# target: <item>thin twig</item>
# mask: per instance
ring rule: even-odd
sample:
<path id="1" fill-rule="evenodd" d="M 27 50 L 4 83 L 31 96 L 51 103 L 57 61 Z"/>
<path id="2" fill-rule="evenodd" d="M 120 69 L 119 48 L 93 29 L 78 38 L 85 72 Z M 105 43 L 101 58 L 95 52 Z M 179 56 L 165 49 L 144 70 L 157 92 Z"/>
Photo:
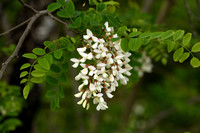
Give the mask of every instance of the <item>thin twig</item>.
<path id="1" fill-rule="evenodd" d="M 39 12 L 31 6 L 25 3 L 21 0 L 18 0 L 23 6 L 28 8 L 34 12 L 35 13 Z"/>
<path id="2" fill-rule="evenodd" d="M 12 28 L 7 31 L 0 34 L 0 37 L 10 33 L 11 32 L 19 28 L 27 23 L 32 19 L 30 18 L 21 23 Z"/>
<path id="3" fill-rule="evenodd" d="M 189 24 L 192 30 L 192 34 L 193 32 L 194 36 L 197 36 L 197 32 L 196 32 L 194 24 L 192 20 L 192 17 L 196 19 L 197 19 L 199 18 L 195 16 L 191 10 L 189 6 L 188 0 L 184 0 L 186 11 L 187 9 L 187 12 L 189 20 Z"/>
<path id="4" fill-rule="evenodd" d="M 4 73 L 7 67 L 7 66 L 13 58 L 17 56 L 20 49 L 27 35 L 28 35 L 33 24 L 37 19 L 38 18 L 42 15 L 47 14 L 48 12 L 47 10 L 44 10 L 37 12 L 31 19 L 22 35 L 19 40 L 15 49 L 11 56 L 3 63 L 2 62 L 2 67 L 0 71 L 0 79 L 2 79 Z"/>
<path id="5" fill-rule="evenodd" d="M 69 24 L 61 20 L 54 16 L 49 12 L 47 14 L 53 19 L 59 22 L 60 23 L 61 23 L 67 26 L 67 29 Z"/>

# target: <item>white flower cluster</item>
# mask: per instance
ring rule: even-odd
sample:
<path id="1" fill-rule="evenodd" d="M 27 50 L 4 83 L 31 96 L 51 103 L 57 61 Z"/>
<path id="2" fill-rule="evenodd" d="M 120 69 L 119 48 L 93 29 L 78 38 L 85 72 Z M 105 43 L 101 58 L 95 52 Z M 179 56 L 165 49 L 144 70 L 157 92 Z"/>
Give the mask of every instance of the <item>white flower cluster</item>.
<path id="1" fill-rule="evenodd" d="M 138 73 L 139 77 L 143 77 L 144 73 L 144 72 L 151 73 L 152 71 L 153 65 L 150 57 L 146 55 L 146 52 L 144 52 L 143 51 L 142 56 L 139 60 L 138 58 L 138 62 L 140 62 L 142 64 L 141 67 L 134 67 L 134 69 L 138 71 Z"/>
<path id="2" fill-rule="evenodd" d="M 111 93 L 115 91 L 118 86 L 118 80 L 122 84 L 126 85 L 129 80 L 126 76 L 130 76 L 131 74 L 129 71 L 133 68 L 128 64 L 130 61 L 129 57 L 132 54 L 123 52 L 120 45 L 121 41 L 120 39 L 114 42 L 111 41 L 112 38 L 118 38 L 117 34 L 114 34 L 114 30 L 113 27 L 108 27 L 108 22 L 105 23 L 105 28 L 101 29 L 105 32 L 105 36 L 102 38 L 98 38 L 87 28 L 87 35 L 83 36 L 86 46 L 77 49 L 78 53 L 82 56 L 78 59 L 72 57 L 71 61 L 74 62 L 73 67 L 76 68 L 80 65 L 82 69 L 79 74 L 75 78 L 75 80 L 81 80 L 84 82 L 78 87 L 79 93 L 75 94 L 75 97 L 81 97 L 81 100 L 77 103 L 85 107 L 83 108 L 89 109 L 90 104 L 89 103 L 89 99 L 93 99 L 93 104 L 98 104 L 96 108 L 98 111 L 107 109 L 108 107 L 103 97 L 104 94 L 106 94 L 108 98 L 112 98 L 113 96 Z"/>

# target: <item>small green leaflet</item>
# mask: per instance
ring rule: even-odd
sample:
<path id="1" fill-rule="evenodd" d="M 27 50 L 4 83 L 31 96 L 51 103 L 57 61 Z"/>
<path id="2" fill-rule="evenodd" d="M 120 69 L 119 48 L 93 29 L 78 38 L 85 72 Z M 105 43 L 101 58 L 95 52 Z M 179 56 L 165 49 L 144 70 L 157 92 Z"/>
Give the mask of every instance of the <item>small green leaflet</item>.
<path id="1" fill-rule="evenodd" d="M 27 99 L 30 89 L 30 85 L 28 84 L 24 87 L 23 91 L 23 95 L 25 99 Z"/>
<path id="2" fill-rule="evenodd" d="M 58 88 L 58 92 L 61 98 L 64 98 L 64 92 L 62 86 L 59 86 Z"/>
<path id="3" fill-rule="evenodd" d="M 71 44 L 66 48 L 70 51 L 74 51 L 75 49 L 74 45 Z"/>
<path id="4" fill-rule="evenodd" d="M 134 37 L 140 35 L 142 33 L 140 32 L 133 32 L 129 34 L 130 37 Z"/>
<path id="5" fill-rule="evenodd" d="M 36 83 L 42 83 L 43 82 L 43 78 L 39 77 L 33 77 L 32 79 L 31 77 L 31 82 Z"/>
<path id="6" fill-rule="evenodd" d="M 190 62 L 191 65 L 195 68 L 200 66 L 200 62 L 198 58 L 194 57 L 193 57 Z"/>
<path id="7" fill-rule="evenodd" d="M 129 41 L 128 46 L 129 44 L 129 49 L 133 51 L 134 51 L 138 50 L 141 46 L 141 44 L 142 44 L 140 39 L 138 38 L 131 38 Z"/>
<path id="8" fill-rule="evenodd" d="M 171 41 L 167 41 L 167 46 L 168 52 L 171 52 L 174 48 L 176 44 L 176 42 Z"/>
<path id="9" fill-rule="evenodd" d="M 49 98 L 55 96 L 56 94 L 56 90 L 49 90 L 47 91 L 45 96 Z"/>
<path id="10" fill-rule="evenodd" d="M 23 78 L 20 83 L 21 84 L 25 83 L 26 81 L 27 83 L 27 79 L 25 78 Z"/>
<path id="11" fill-rule="evenodd" d="M 140 34 L 139 38 L 143 39 L 144 38 L 150 37 L 151 34 L 149 33 L 144 33 Z"/>
<path id="12" fill-rule="evenodd" d="M 46 52 L 41 48 L 35 48 L 31 51 L 35 54 L 38 55 L 44 55 Z"/>
<path id="13" fill-rule="evenodd" d="M 22 65 L 20 69 L 21 70 L 25 69 L 31 66 L 31 64 L 30 63 L 26 63 Z"/>
<path id="14" fill-rule="evenodd" d="M 184 62 L 190 55 L 190 53 L 188 52 L 186 52 L 182 54 L 179 60 L 180 63 Z"/>
<path id="15" fill-rule="evenodd" d="M 121 41 L 121 47 L 124 52 L 128 52 L 129 51 L 128 44 L 128 40 L 125 38 L 124 37 Z"/>
<path id="16" fill-rule="evenodd" d="M 67 3 L 65 8 L 64 9 L 64 10 L 66 13 L 68 17 L 72 17 L 74 15 L 75 11 L 75 7 L 72 1 L 73 0 L 69 0 Z"/>
<path id="17" fill-rule="evenodd" d="M 155 39 L 161 37 L 161 36 L 163 32 L 153 32 L 155 33 L 151 33 L 150 37 L 151 35 L 151 39 Z"/>
<path id="18" fill-rule="evenodd" d="M 29 73 L 27 71 L 23 71 L 20 75 L 20 79 L 21 78 L 27 75 Z"/>
<path id="19" fill-rule="evenodd" d="M 184 46 L 188 45 L 191 39 L 192 35 L 191 33 L 187 33 L 183 38 L 183 42 L 182 40 L 183 46 Z"/>
<path id="20" fill-rule="evenodd" d="M 32 76 L 35 77 L 41 77 L 45 76 L 45 73 L 37 70 L 33 70 L 31 73 Z"/>
<path id="21" fill-rule="evenodd" d="M 176 41 L 182 38 L 185 32 L 184 30 L 178 30 L 174 33 L 173 38 L 173 40 Z"/>
<path id="22" fill-rule="evenodd" d="M 47 9 L 49 12 L 54 11 L 61 7 L 61 5 L 57 3 L 52 3 L 48 5 Z"/>
<path id="23" fill-rule="evenodd" d="M 63 8 L 66 4 L 65 0 L 57 0 L 58 5 L 59 3 Z"/>
<path id="24" fill-rule="evenodd" d="M 197 43 L 193 46 L 191 51 L 194 52 L 200 52 L 200 42 Z"/>
<path id="25" fill-rule="evenodd" d="M 46 58 L 42 58 L 38 60 L 38 64 L 42 67 L 47 70 L 50 70 L 50 66 L 48 60 L 47 62 Z"/>
<path id="26" fill-rule="evenodd" d="M 60 59 L 62 57 L 63 51 L 61 48 L 60 50 L 56 50 L 54 53 L 54 57 L 57 59 Z"/>
<path id="27" fill-rule="evenodd" d="M 174 61 L 178 61 L 183 53 L 184 51 L 183 47 L 182 47 L 178 49 L 174 52 L 173 57 Z"/>
<path id="28" fill-rule="evenodd" d="M 31 53 L 27 53 L 23 54 L 23 57 L 31 59 L 36 59 L 37 57 L 35 54 Z"/>
<path id="29" fill-rule="evenodd" d="M 173 35 L 174 33 L 174 31 L 170 30 L 167 31 L 163 33 L 162 32 L 161 39 L 162 40 L 163 40 L 167 39 Z"/>

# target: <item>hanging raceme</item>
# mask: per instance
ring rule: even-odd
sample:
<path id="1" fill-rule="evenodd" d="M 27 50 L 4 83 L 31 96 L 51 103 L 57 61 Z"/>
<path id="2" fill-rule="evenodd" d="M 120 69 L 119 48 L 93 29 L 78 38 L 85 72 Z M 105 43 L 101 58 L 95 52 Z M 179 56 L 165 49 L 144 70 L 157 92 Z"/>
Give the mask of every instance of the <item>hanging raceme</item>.
<path id="1" fill-rule="evenodd" d="M 103 97 L 105 93 L 109 99 L 113 97 L 111 93 L 115 91 L 118 86 L 118 80 L 122 84 L 126 85 L 129 79 L 126 77 L 132 75 L 129 71 L 133 68 L 128 64 L 130 61 L 129 57 L 131 54 L 122 50 L 120 44 L 122 39 L 112 42 L 111 39 L 114 38 L 118 38 L 117 34 L 114 34 L 114 28 L 108 26 L 108 22 L 106 22 L 103 31 L 105 31 L 105 35 L 104 38 L 99 38 L 93 35 L 93 33 L 87 28 L 87 35 L 83 36 L 86 46 L 81 48 L 77 48 L 78 53 L 80 54 L 81 58 L 77 59 L 75 58 L 71 58 L 71 61 L 74 62 L 73 67 L 76 68 L 80 65 L 82 69 L 79 74 L 74 78 L 77 80 L 82 80 L 82 84 L 78 88 L 78 93 L 74 96 L 82 99 L 77 103 L 82 105 L 84 108 L 89 109 L 90 103 L 90 99 L 93 99 L 93 103 L 97 105 L 96 110 L 104 110 L 108 108 L 107 104 Z"/>

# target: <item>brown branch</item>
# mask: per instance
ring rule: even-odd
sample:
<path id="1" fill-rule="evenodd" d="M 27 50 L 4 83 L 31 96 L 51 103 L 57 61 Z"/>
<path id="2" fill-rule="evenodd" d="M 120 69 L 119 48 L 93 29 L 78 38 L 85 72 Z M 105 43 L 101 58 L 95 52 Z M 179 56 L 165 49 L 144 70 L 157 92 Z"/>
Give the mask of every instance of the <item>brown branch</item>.
<path id="1" fill-rule="evenodd" d="M 53 19 L 56 21 L 57 21 L 62 24 L 66 25 L 68 29 L 69 24 L 61 20 L 54 16 L 49 12 L 47 14 Z"/>
<path id="2" fill-rule="evenodd" d="M 160 9 L 159 14 L 158 14 L 156 23 L 159 24 L 161 24 L 163 21 L 164 23 L 164 21 L 168 14 L 171 8 L 175 3 L 176 0 L 165 0 L 163 4 Z"/>
<path id="3" fill-rule="evenodd" d="M 19 28 L 27 23 L 32 19 L 30 18 L 21 23 L 12 28 L 7 31 L 4 32 L 0 34 L 0 37 L 10 33 L 11 32 Z"/>
<path id="4" fill-rule="evenodd" d="M 141 11 L 147 13 L 148 13 L 154 1 L 155 0 L 145 0 L 143 4 L 142 9 Z"/>
<path id="5" fill-rule="evenodd" d="M 193 32 L 194 36 L 197 36 L 197 32 L 196 32 L 194 24 L 192 20 L 192 17 L 196 19 L 197 19 L 199 18 L 195 16 L 191 10 L 189 6 L 188 0 L 184 0 L 186 11 L 187 9 L 187 13 L 189 20 L 189 24 L 192 30 L 192 34 Z"/>
<path id="6" fill-rule="evenodd" d="M 2 66 L 0 72 L 0 79 L 2 79 L 4 73 L 8 65 L 13 58 L 17 56 L 20 49 L 25 39 L 29 33 L 31 28 L 33 24 L 40 16 L 48 13 L 47 10 L 43 10 L 38 12 L 37 12 L 31 19 L 22 35 L 20 38 L 14 51 L 8 59 L 3 63 L 2 62 Z"/>
<path id="7" fill-rule="evenodd" d="M 18 0 L 23 6 L 28 8 L 34 12 L 35 13 L 39 12 L 31 6 L 25 3 L 21 0 Z"/>

